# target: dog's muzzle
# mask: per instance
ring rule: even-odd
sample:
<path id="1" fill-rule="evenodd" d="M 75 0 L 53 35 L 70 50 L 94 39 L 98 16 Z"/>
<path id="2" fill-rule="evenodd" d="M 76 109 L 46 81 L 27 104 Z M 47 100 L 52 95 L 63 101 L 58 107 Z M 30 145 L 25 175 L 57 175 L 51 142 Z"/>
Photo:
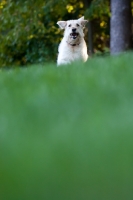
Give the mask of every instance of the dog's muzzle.
<path id="1" fill-rule="evenodd" d="M 72 30 L 72 34 L 71 32 L 70 35 L 73 39 L 76 39 L 77 38 L 79 34 L 76 32 L 76 28 L 73 28 Z"/>

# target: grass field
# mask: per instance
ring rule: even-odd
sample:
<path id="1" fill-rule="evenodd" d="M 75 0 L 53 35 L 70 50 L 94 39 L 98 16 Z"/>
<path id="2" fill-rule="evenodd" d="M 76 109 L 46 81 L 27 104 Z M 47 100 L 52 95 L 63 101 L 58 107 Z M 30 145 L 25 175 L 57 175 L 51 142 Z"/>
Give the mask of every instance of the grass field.
<path id="1" fill-rule="evenodd" d="M 77 63 L 73 65 L 57 68 L 55 64 L 35 65 L 30 67 L 11 70 L 4 70 L 0 71 L 0 200 L 102 200 L 133 200 L 133 53 L 129 53 L 120 56 L 114 57 L 95 58 L 91 59 L 85 64 Z"/>

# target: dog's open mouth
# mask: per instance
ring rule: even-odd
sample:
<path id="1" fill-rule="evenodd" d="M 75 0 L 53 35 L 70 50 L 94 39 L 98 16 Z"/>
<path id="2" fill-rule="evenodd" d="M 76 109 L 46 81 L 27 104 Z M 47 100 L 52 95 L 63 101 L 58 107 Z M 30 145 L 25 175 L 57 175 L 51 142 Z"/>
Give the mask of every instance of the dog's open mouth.
<path id="1" fill-rule="evenodd" d="M 74 39 L 76 39 L 77 38 L 79 34 L 75 32 L 71 33 L 70 36 Z"/>

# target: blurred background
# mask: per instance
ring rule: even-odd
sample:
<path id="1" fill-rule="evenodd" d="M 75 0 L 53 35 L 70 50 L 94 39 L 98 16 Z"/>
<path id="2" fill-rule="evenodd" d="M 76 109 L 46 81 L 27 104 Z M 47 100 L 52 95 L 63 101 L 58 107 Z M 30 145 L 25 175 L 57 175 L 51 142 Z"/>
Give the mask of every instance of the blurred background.
<path id="1" fill-rule="evenodd" d="M 0 66 L 6 66 L 14 64 L 17 65 L 24 65 L 33 63 L 56 62 L 57 53 L 58 45 L 62 37 L 63 32 L 58 29 L 57 21 L 61 20 L 76 19 L 84 15 L 86 19 L 90 21 L 86 30 L 86 41 L 88 44 L 88 51 L 91 56 L 94 52 L 95 55 L 105 55 L 109 53 L 110 43 L 110 0 L 64 0 L 60 1 L 56 0 L 37 0 L 39 1 L 31 0 L 1 0 L 0 3 Z M 133 1 L 131 1 L 131 12 L 133 9 Z"/>
<path id="2" fill-rule="evenodd" d="M 132 29 L 131 31 L 132 17 L 133 1 L 129 0 L 63 0 L 59 1 L 55 0 L 0 0 L 0 67 L 19 66 L 33 66 L 8 70 L 0 70 L 0 200 L 96 200 L 133 200 L 133 88 L 133 53 L 124 53 L 118 56 L 105 56 L 132 49 Z M 88 62 L 84 63 L 77 62 L 67 67 L 56 68 L 57 49 L 63 35 L 63 31 L 59 29 L 56 23 L 60 20 L 76 19 L 84 15 L 89 21 L 88 25 L 85 30 L 86 34 L 85 39 L 87 43 L 89 54 L 94 56 L 94 59 L 88 59 Z"/>

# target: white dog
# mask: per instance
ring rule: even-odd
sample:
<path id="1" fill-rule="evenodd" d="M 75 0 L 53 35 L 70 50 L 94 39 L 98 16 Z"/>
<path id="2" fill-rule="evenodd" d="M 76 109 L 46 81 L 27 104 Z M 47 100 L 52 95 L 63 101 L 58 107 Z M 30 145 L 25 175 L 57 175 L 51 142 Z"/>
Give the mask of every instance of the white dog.
<path id="1" fill-rule="evenodd" d="M 64 34 L 64 36 L 59 46 L 58 50 L 59 52 L 57 61 L 57 65 L 69 64 L 74 61 L 79 60 L 86 61 L 88 57 L 87 51 L 87 47 L 85 42 L 84 37 L 83 29 L 88 21 L 83 19 L 85 18 L 83 17 L 82 17 L 77 20 L 62 21 L 58 21 L 57 23 L 61 29 L 65 29 Z"/>

